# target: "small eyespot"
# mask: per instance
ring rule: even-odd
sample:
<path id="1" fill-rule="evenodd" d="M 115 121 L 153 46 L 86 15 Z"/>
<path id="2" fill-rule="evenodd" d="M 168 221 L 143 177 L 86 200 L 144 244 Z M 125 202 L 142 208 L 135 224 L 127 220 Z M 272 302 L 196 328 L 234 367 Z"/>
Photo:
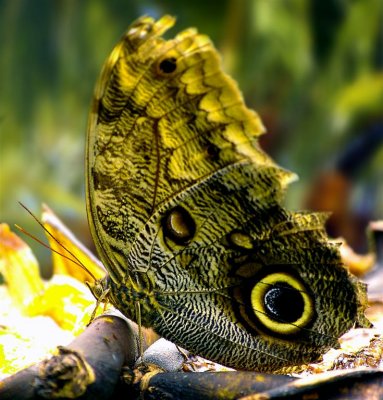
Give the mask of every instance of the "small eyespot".
<path id="1" fill-rule="evenodd" d="M 251 237 L 247 234 L 243 232 L 239 231 L 232 231 L 227 237 L 227 239 L 230 245 L 238 249 L 245 250 L 251 250 L 253 247 L 253 242 Z"/>
<path id="2" fill-rule="evenodd" d="M 196 230 L 196 226 L 194 221 L 190 213 L 181 206 L 177 206 L 170 211 L 165 218 L 163 222 L 163 227 L 164 235 L 171 240 L 177 244 L 182 245 L 188 244 L 190 240 L 194 237 Z"/>
<path id="3" fill-rule="evenodd" d="M 235 271 L 235 275 L 239 276 L 240 277 L 250 279 L 254 277 L 262 268 L 262 264 L 252 261 L 248 261 L 248 263 L 245 259 L 245 262 L 239 264 L 239 266 Z"/>
<path id="4" fill-rule="evenodd" d="M 206 146 L 205 150 L 206 154 L 206 158 L 207 158 L 213 161 L 217 161 L 219 157 L 220 149 L 220 148 L 215 145 L 211 143 L 210 143 Z"/>
<path id="5" fill-rule="evenodd" d="M 177 62 L 176 58 L 172 57 L 168 58 L 166 58 L 161 61 L 158 66 L 159 69 L 161 73 L 166 74 L 170 74 L 174 72 L 176 70 L 177 66 Z"/>

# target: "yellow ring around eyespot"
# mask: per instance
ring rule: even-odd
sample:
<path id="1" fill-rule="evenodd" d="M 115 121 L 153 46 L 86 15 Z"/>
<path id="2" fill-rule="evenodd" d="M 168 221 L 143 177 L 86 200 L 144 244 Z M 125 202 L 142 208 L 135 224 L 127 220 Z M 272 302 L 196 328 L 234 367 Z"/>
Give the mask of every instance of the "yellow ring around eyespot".
<path id="1" fill-rule="evenodd" d="M 310 322 L 314 311 L 313 302 L 311 298 L 306 292 L 305 287 L 294 277 L 286 273 L 274 273 L 266 276 L 260 281 L 255 284 L 251 292 L 251 302 L 253 309 L 259 320 L 266 328 L 276 333 L 284 335 L 289 335 L 294 334 Z M 291 323 L 284 323 L 275 321 L 268 316 L 263 301 L 265 295 L 270 286 L 277 283 L 285 283 L 289 285 L 300 292 L 304 303 L 302 317 Z"/>

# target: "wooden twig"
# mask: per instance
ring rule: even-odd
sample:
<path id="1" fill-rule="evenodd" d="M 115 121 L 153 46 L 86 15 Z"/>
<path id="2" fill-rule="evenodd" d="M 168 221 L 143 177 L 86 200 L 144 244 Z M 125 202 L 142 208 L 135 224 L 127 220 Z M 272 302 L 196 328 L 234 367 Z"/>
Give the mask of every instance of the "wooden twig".
<path id="1" fill-rule="evenodd" d="M 235 371 L 233 372 L 204 372 L 200 373 L 184 372 L 179 372 L 159 373 L 152 376 L 148 375 L 143 377 L 140 383 L 140 398 L 147 400 L 164 399 L 181 400 L 190 400 L 194 399 L 205 400 L 216 400 L 220 399 L 231 400 L 253 393 L 258 393 L 278 387 L 282 386 L 296 379 L 283 375 L 275 375 L 252 372 Z"/>
<path id="2" fill-rule="evenodd" d="M 59 347 L 55 355 L 41 362 L 31 366 L 3 380 L 0 384 L 0 399 L 5 400 L 20 400 L 60 398 L 80 398 L 84 400 L 89 399 L 106 399 L 110 398 L 119 379 L 123 365 L 133 366 L 138 356 L 138 347 L 137 343 L 138 337 L 136 327 L 123 319 L 112 315 L 104 315 L 94 320 L 90 326 L 67 347 Z"/>

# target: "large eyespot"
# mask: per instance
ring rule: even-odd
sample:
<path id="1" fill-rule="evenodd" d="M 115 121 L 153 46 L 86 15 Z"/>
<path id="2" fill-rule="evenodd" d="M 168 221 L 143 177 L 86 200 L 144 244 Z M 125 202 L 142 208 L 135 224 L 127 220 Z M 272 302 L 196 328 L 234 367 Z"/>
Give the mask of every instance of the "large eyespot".
<path id="1" fill-rule="evenodd" d="M 163 224 L 163 228 L 164 236 L 170 239 L 177 244 L 181 245 L 185 245 L 194 237 L 196 230 L 196 226 L 194 221 L 192 217 L 188 211 L 181 206 L 177 206 L 168 213 L 164 219 Z"/>
<path id="2" fill-rule="evenodd" d="M 280 272 L 270 274 L 264 277 L 253 286 L 250 297 L 253 310 L 257 318 L 265 328 L 273 333 L 281 335 L 292 335 L 300 331 L 300 329 L 308 325 L 312 320 L 314 313 L 314 308 L 312 299 L 303 284 L 292 275 Z"/>

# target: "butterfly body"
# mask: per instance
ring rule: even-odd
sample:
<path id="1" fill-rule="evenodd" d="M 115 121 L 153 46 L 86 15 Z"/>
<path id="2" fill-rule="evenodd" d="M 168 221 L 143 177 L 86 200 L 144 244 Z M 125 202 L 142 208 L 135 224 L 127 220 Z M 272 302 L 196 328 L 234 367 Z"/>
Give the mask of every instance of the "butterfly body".
<path id="1" fill-rule="evenodd" d="M 98 84 L 89 122 L 87 157 L 87 203 L 92 233 L 101 258 L 110 274 L 105 283 L 109 289 L 109 300 L 128 317 L 137 320 L 137 303 L 142 324 L 151 327 L 161 335 L 198 354 L 236 368 L 272 371 L 314 360 L 328 348 L 337 344 L 337 338 L 355 324 L 368 325 L 363 315 L 364 289 L 342 266 L 337 246 L 328 242 L 323 226 L 325 215 L 286 211 L 281 204 L 284 190 L 295 175 L 278 166 L 257 146 L 257 137 L 265 131 L 257 114 L 247 108 L 234 82 L 222 72 L 218 55 L 208 38 L 188 29 L 167 42 L 160 35 L 175 22 L 169 16 L 157 21 L 144 17 L 133 24 L 106 62 Z"/>

